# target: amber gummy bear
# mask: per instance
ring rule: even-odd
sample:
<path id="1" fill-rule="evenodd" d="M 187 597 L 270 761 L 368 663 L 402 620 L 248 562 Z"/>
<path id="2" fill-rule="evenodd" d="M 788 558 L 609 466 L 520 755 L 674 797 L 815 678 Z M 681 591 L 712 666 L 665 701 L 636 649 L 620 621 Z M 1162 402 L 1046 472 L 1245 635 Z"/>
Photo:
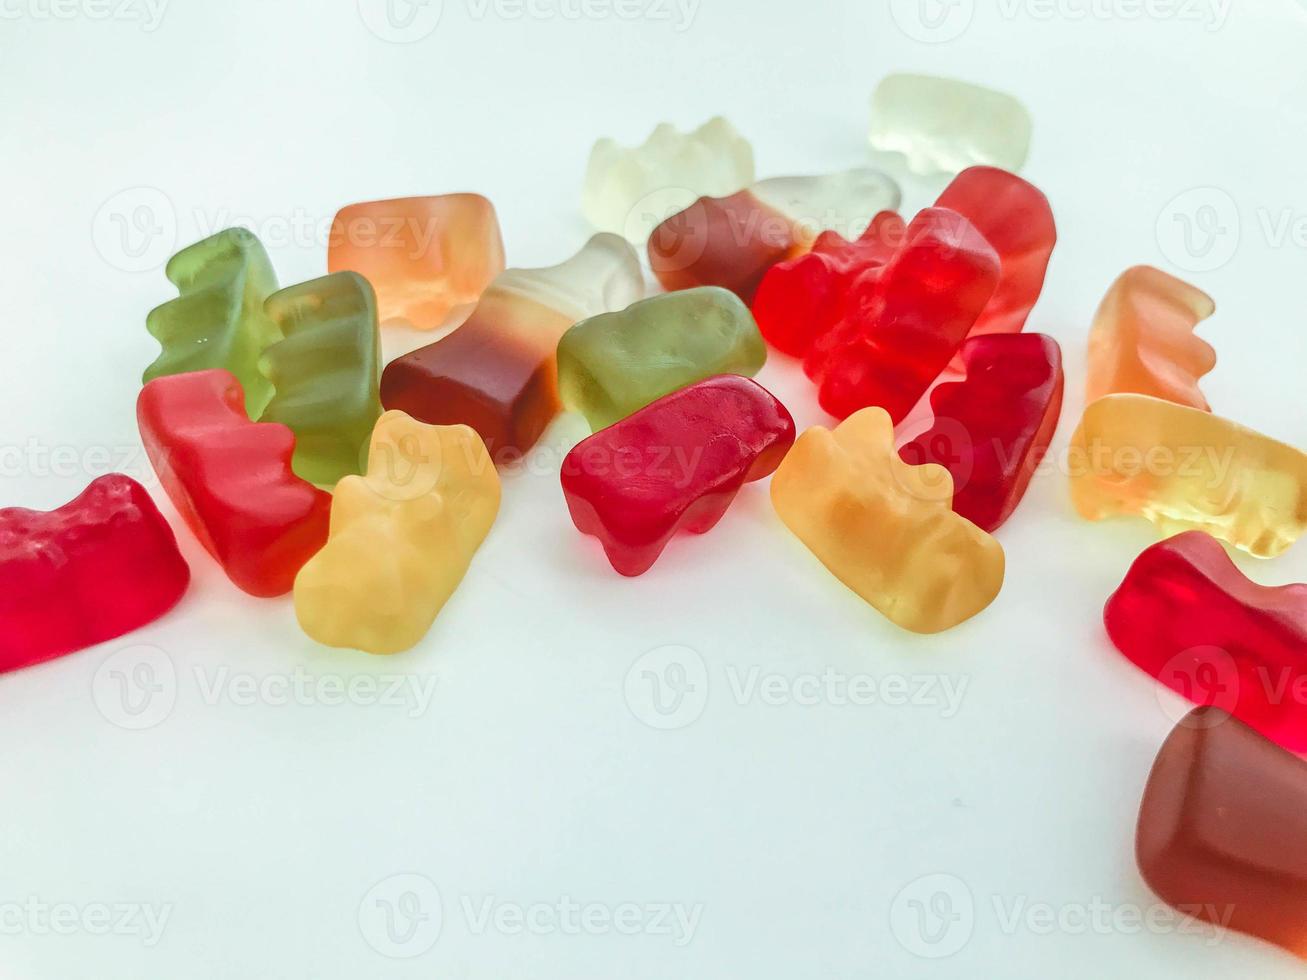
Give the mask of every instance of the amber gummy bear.
<path id="1" fill-rule="evenodd" d="M 1215 707 L 1202 707 L 1189 714 L 1165 741 L 1145 788 L 1137 829 L 1136 854 L 1141 874 L 1159 898 L 1186 914 L 1275 943 L 1300 957 L 1307 958 L 1307 763 L 1277 746 Z"/>

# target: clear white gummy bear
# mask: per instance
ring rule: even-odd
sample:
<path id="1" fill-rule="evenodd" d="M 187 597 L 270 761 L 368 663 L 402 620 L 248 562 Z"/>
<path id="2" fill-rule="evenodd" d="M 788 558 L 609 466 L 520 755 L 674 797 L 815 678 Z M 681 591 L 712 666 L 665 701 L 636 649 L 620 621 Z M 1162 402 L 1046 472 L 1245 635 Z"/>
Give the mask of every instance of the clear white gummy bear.
<path id="1" fill-rule="evenodd" d="M 990 165 L 1016 173 L 1025 165 L 1029 152 L 1033 123 L 1025 106 L 1012 96 L 994 90 L 946 78 L 909 74 L 896 74 L 885 77 L 872 96 L 870 141 L 873 148 L 883 153 L 901 154 L 909 170 L 917 174 L 956 173 L 975 165 Z"/>
<path id="2" fill-rule="evenodd" d="M 769 178 L 758 182 L 749 189 L 759 201 L 791 219 L 796 238 L 809 245 L 822 231 L 833 230 L 850 239 L 859 237 L 876 215 L 883 211 L 898 211 L 902 202 L 902 192 L 897 182 L 883 172 L 869 168 L 854 169 L 816 176 L 792 176 Z"/>
<path id="3" fill-rule="evenodd" d="M 666 122 L 657 126 L 644 144 L 629 149 L 608 138 L 598 140 L 591 151 L 582 197 L 583 213 L 595 228 L 621 234 L 636 244 L 643 244 L 655 227 L 667 217 L 685 209 L 701 196 L 724 197 L 750 185 L 755 177 L 753 148 L 724 117 L 715 117 L 689 133 L 682 133 Z"/>

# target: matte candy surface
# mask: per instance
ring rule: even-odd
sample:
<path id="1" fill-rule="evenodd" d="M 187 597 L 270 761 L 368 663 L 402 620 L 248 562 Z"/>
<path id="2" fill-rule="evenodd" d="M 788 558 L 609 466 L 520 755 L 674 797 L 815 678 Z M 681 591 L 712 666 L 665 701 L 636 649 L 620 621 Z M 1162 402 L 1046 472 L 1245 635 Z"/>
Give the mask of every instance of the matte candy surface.
<path id="1" fill-rule="evenodd" d="M 563 337 L 558 346 L 559 388 L 564 407 L 584 414 L 593 430 L 600 430 L 678 388 L 720 374 L 755 375 L 766 361 L 766 350 L 750 311 L 735 295 L 721 288 L 706 287 L 651 297 L 616 313 L 603 314 L 575 324 Z"/>
<path id="2" fill-rule="evenodd" d="M 1072 499 L 1082 516 L 1092 520 L 1124 515 L 1145 516 L 1164 534 L 1201 529 L 1257 557 L 1276 557 L 1293 544 L 1307 529 L 1307 454 L 1207 412 L 1142 395 L 1108 395 L 1089 405 L 1073 438 L 1069 457 Z"/>
<path id="3" fill-rule="evenodd" d="M 286 339 L 268 349 L 259 367 L 276 390 L 260 421 L 285 423 L 295 434 L 294 472 L 302 478 L 318 485 L 334 485 L 341 477 L 362 471 L 362 457 L 381 409 L 379 397 L 380 343 L 375 297 L 371 285 L 359 275 L 347 271 L 285 289 L 268 298 L 266 311 Z"/>
<path id="4" fill-rule="evenodd" d="M 833 231 L 824 232 L 816 240 L 811 251 L 793 259 L 778 263 L 767 270 L 754 296 L 752 310 L 764 339 L 774 348 L 792 356 L 804 357 L 819 339 L 828 334 L 838 320 L 848 294 L 855 289 L 867 289 L 902 244 L 906 235 L 906 225 L 896 213 L 887 211 L 878 214 L 860 237 L 852 241 Z"/>
<path id="5" fill-rule="evenodd" d="M 934 417 L 931 427 L 901 448 L 900 455 L 909 464 L 938 463 L 949 469 L 955 485 L 952 509 L 984 530 L 993 532 L 1009 518 L 1020 502 L 1055 433 L 1062 406 L 1064 379 L 1060 346 L 1052 338 L 1037 334 L 975 336 L 964 344 L 959 355 L 965 371 L 964 380 L 940 385 L 930 394 Z"/>
<path id="6" fill-rule="evenodd" d="M 365 277 L 375 288 L 381 322 L 400 321 L 422 330 L 442 326 L 453 312 L 475 302 L 493 278 L 505 269 L 505 256 L 496 212 L 490 201 L 477 194 L 463 193 L 359 203 L 342 209 L 333 220 L 328 250 L 328 272 L 353 271 Z"/>
<path id="7" fill-rule="evenodd" d="M 500 499 L 499 477 L 479 435 L 466 426 L 435 427 L 416 422 L 401 412 L 387 412 L 378 422 L 371 442 L 368 475 L 346 477 L 337 486 L 331 511 L 331 531 L 329 543 L 305 565 L 295 582 L 295 610 L 301 626 L 309 636 L 323 644 L 381 654 L 404 652 L 421 640 L 461 581 L 497 515 Z"/>
<path id="8" fill-rule="evenodd" d="M 252 422 L 244 415 L 241 385 L 228 371 L 214 370 L 159 378 L 146 385 L 138 398 L 137 417 L 144 446 L 166 492 L 191 529 L 238 587 L 254 596 L 271 597 L 288 593 L 299 569 L 325 542 L 331 497 L 293 474 L 291 466 L 295 435 L 284 425 Z"/>
<path id="9" fill-rule="evenodd" d="M 144 373 L 144 383 L 168 375 L 219 368 L 231 371 L 245 388 L 245 410 L 250 418 L 258 418 L 273 393 L 257 365 L 264 351 L 282 338 L 264 310 L 265 299 L 278 289 L 276 277 L 262 244 L 250 231 L 234 227 L 181 250 L 168 263 L 166 273 L 181 295 L 155 309 L 147 317 L 147 330 L 162 344 L 162 354 Z"/>
<path id="10" fill-rule="evenodd" d="M 595 235 L 577 255 L 559 266 L 544 269 L 508 270 L 494 281 L 467 322 L 443 339 L 390 362 L 382 375 L 381 403 L 430 424 L 467 424 L 478 432 L 495 458 L 531 448 L 560 408 L 557 386 L 556 348 L 565 331 L 578 321 L 629 305 L 643 296 L 643 275 L 633 247 L 613 234 Z"/>
<path id="11" fill-rule="evenodd" d="M 1107 603 L 1104 617 L 1107 630 L 1117 648 L 1143 670 L 1196 703 L 1220 707 L 1291 751 L 1307 753 L 1307 703 L 1301 695 L 1307 691 L 1307 584 L 1268 588 L 1252 582 L 1237 568 L 1220 543 L 1205 533 L 1187 532 L 1148 548 L 1134 563 L 1120 588 Z"/>
<path id="12" fill-rule="evenodd" d="M 866 285 L 856 284 L 845 299 L 840 321 L 812 348 L 804 367 L 819 386 L 819 400 L 824 410 L 841 419 L 872 404 L 886 409 L 896 424 L 904 418 L 948 365 L 994 294 L 1000 275 L 1000 259 L 991 245 L 960 214 L 940 209 L 923 210 L 908 227 L 905 242 L 890 261 Z"/>
<path id="13" fill-rule="evenodd" d="M 1014 172 L 1021 170 L 1028 156 L 1033 125 L 1028 111 L 1016 98 L 987 88 L 945 78 L 911 74 L 894 74 L 883 79 L 872 97 L 870 142 L 877 151 L 904 154 L 908 168 L 917 173 L 957 172 L 974 165 L 990 165 Z"/>
<path id="14" fill-rule="evenodd" d="M 1046 196 L 1030 183 L 1006 171 L 991 167 L 972 167 L 958 175 L 940 197 L 935 206 L 961 213 L 997 251 L 1002 267 L 1000 281 L 989 303 L 972 328 L 971 336 L 999 333 L 1017 333 L 1023 329 L 1031 311 L 1041 295 L 1048 267 L 1057 239 L 1056 223 Z"/>
<path id="15" fill-rule="evenodd" d="M 724 375 L 682 388 L 581 442 L 564 459 L 561 484 L 576 528 L 599 538 L 612 566 L 622 575 L 637 576 L 650 569 L 678 529 L 700 534 L 715 527 L 744 484 L 771 475 L 794 441 L 794 423 L 787 410 L 768 392 L 747 378 Z"/>
<path id="16" fill-rule="evenodd" d="M 1200 379 L 1214 369 L 1218 357 L 1211 346 L 1194 335 L 1195 326 L 1215 313 L 1215 304 L 1209 296 L 1181 280 L 1152 267 L 1140 266 L 1128 270 L 1111 286 L 1096 315 L 1089 338 L 1088 402 L 1113 393 L 1140 393 L 1206 411 L 1211 409 L 1199 386 Z"/>
<path id="17" fill-rule="evenodd" d="M 669 123 L 659 124 L 642 146 L 627 148 L 608 138 L 598 140 L 591 151 L 583 190 L 582 205 L 586 218 L 599 230 L 621 234 L 637 245 L 644 243 L 655 226 L 670 214 L 683 210 L 700 197 L 728 195 L 754 183 L 754 158 L 751 146 L 725 119 L 717 116 L 690 133 L 682 133 Z"/>
<path id="18" fill-rule="evenodd" d="M 655 276 L 667 291 L 705 286 L 720 286 L 736 293 L 748 304 L 770 266 L 806 252 L 823 229 L 858 235 L 879 212 L 898 208 L 902 196 L 898 186 L 882 173 L 864 168 L 821 176 L 772 178 L 725 198 L 704 197 L 659 225 L 648 241 L 648 256 Z"/>
<path id="19" fill-rule="evenodd" d="M 186 590 L 191 576 L 171 530 L 142 486 L 126 476 L 112 474 L 96 479 L 78 498 L 50 513 L 16 508 L 0 509 L 0 672 L 6 672 L 67 654 L 131 632 L 159 618 L 177 603 Z"/>
<path id="20" fill-rule="evenodd" d="M 1158 896 L 1185 914 L 1267 940 L 1300 957 L 1307 957 L 1307 763 L 1278 747 L 1216 708 L 1199 708 L 1178 725 L 1162 747 L 1145 789 L 1137 827 L 1136 856 L 1143 877 Z"/>
<path id="21" fill-rule="evenodd" d="M 832 432 L 817 426 L 803 433 L 772 479 L 771 494 L 775 509 L 785 523 L 841 581 L 900 627 L 918 633 L 938 633 L 961 623 L 985 609 L 1000 592 L 1005 572 L 1004 550 L 995 539 L 949 509 L 953 486 L 948 471 L 934 463 L 914 468 L 902 462 L 894 449 L 893 422 L 882 408 L 868 408 L 851 417 Z"/>

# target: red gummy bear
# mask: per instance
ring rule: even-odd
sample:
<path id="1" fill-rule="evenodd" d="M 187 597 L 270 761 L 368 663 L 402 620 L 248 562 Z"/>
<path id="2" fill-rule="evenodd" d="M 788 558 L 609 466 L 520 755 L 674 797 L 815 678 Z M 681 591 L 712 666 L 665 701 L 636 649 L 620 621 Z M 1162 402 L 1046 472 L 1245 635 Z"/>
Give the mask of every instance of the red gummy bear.
<path id="1" fill-rule="evenodd" d="M 997 252 L 967 220 L 954 212 L 936 208 L 922 211 L 907 228 L 905 242 L 890 261 L 865 284 L 858 282 L 847 298 L 840 320 L 810 353 L 805 369 L 819 385 L 819 401 L 826 411 L 841 420 L 863 408 L 875 405 L 885 408 L 895 423 L 903 419 L 947 366 L 993 295 L 1002 270 Z"/>
<path id="2" fill-rule="evenodd" d="M 637 576 L 650 569 L 678 529 L 701 535 L 717 524 L 744 484 L 766 477 L 775 470 L 795 440 L 795 425 L 789 413 L 775 397 L 750 379 L 724 374 L 675 391 L 581 442 L 564 459 L 561 482 L 572 518 L 579 531 L 599 538 L 614 569 L 625 576 Z"/>
<path id="3" fill-rule="evenodd" d="M 964 216 L 997 251 L 1002 265 L 1001 278 L 991 299 L 972 329 L 971 336 L 1020 332 L 1042 291 L 1049 262 L 1058 238 L 1053 213 L 1045 195 L 1022 178 L 1001 169 L 980 166 L 968 169 L 959 174 L 939 198 L 936 206 L 954 211 Z"/>
<path id="4" fill-rule="evenodd" d="M 777 264 L 768 269 L 755 295 L 752 310 L 764 339 L 779 351 L 798 357 L 806 355 L 816 341 L 827 333 L 837 320 L 846 294 L 854 282 L 869 283 L 868 274 L 877 274 L 891 259 L 904 238 L 906 226 L 899 214 L 887 211 L 877 215 L 860 238 L 850 241 L 833 231 L 823 232 L 816 240 L 810 253 Z"/>
<path id="5" fill-rule="evenodd" d="M 652 272 L 668 292 L 705 286 L 719 286 L 735 292 L 746 303 L 750 303 L 765 273 L 776 263 L 787 259 L 802 250 L 794 235 L 794 221 L 762 202 L 747 189 L 723 198 L 702 197 L 689 207 L 667 219 L 652 232 L 647 248 Z"/>
<path id="6" fill-rule="evenodd" d="M 233 375 L 222 369 L 159 377 L 145 386 L 138 399 L 138 422 L 147 453 L 167 493 L 194 533 L 239 588 L 258 597 L 280 596 L 290 591 L 298 570 L 326 543 L 331 497 L 293 474 L 290 463 L 295 437 L 288 427 L 275 423 L 253 423 L 246 417 L 242 387 Z"/>
<path id="7" fill-rule="evenodd" d="M 930 428 L 902 447 L 899 454 L 908 464 L 938 463 L 950 470 L 954 484 L 953 510 L 986 531 L 994 531 L 1009 518 L 1021 500 L 1056 431 L 1063 399 L 1064 379 L 1060 346 L 1052 338 L 1038 334 L 975 336 L 964 344 L 958 355 L 966 371 L 964 380 L 938 385 L 930 396 L 935 418 Z"/>
<path id="8" fill-rule="evenodd" d="M 1139 667 L 1195 703 L 1217 707 L 1232 714 L 1292 752 L 1307 753 L 1307 584 L 1268 588 L 1247 580 L 1218 541 L 1201 531 L 1186 532 L 1147 549 L 1133 564 L 1122 585 L 1107 603 L 1104 616 L 1107 632 L 1118 649 Z"/>
<path id="9" fill-rule="evenodd" d="M 188 587 L 191 572 L 177 548 L 175 536 L 142 485 L 124 475 L 112 474 L 96 479 L 79 497 L 55 511 L 43 512 L 17 508 L 0 509 L 0 672 L 6 672 L 55 658 L 131 632 L 161 617 L 177 603 Z"/>

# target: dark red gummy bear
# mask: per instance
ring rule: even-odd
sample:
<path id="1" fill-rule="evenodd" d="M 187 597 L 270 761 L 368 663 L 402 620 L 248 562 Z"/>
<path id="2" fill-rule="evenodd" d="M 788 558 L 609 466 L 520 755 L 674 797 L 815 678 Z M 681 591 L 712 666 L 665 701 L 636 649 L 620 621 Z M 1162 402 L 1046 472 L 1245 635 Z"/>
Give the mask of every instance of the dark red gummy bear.
<path id="1" fill-rule="evenodd" d="M 6 672 L 58 657 L 131 632 L 161 617 L 177 603 L 188 587 L 190 574 L 171 529 L 142 485 L 124 475 L 112 474 L 96 479 L 79 497 L 55 511 L 43 512 L 17 508 L 0 509 L 0 671 Z"/>
<path id="2" fill-rule="evenodd" d="M 1218 540 L 1196 530 L 1165 540 L 1141 553 L 1103 613 L 1107 632 L 1118 649 L 1143 670 L 1197 704 L 1221 707 L 1292 752 L 1307 753 L 1307 585 L 1264 587 L 1245 578 Z"/>
<path id="3" fill-rule="evenodd" d="M 930 394 L 934 418 L 930 428 L 900 448 L 900 456 L 909 464 L 938 463 L 950 470 L 954 484 L 953 510 L 986 531 L 994 531 L 1008 519 L 1019 504 L 1056 431 L 1062 407 L 1064 379 L 1060 346 L 1052 338 L 1038 334 L 1012 334 L 973 337 L 958 352 L 966 373 L 963 380 L 941 384 Z"/>
<path id="4" fill-rule="evenodd" d="M 967 169 L 958 175 L 941 196 L 935 206 L 962 214 L 996 250 L 1002 265 L 1001 277 L 993 296 L 971 330 L 971 336 L 1020 332 L 1042 291 L 1049 262 L 1057 240 L 1057 232 L 1053 214 L 1046 196 L 1030 183 L 1015 175 L 997 168 L 981 166 Z"/>
<path id="5" fill-rule="evenodd" d="M 816 240 L 811 251 L 801 256 L 777 264 L 768 269 L 754 297 L 752 310 L 764 339 L 777 350 L 796 357 L 804 357 L 817 339 L 825 335 L 837 320 L 846 295 L 854 282 L 879 271 L 889 262 L 904 238 L 906 227 L 900 215 L 888 211 L 879 213 L 859 239 L 850 241 L 833 231 L 823 232 Z"/>
<path id="6" fill-rule="evenodd" d="M 896 424 L 904 418 L 950 362 L 995 292 L 1001 269 L 998 253 L 970 223 L 956 212 L 935 208 L 922 211 L 909 225 L 903 245 L 866 288 L 856 283 L 845 302 L 839 321 L 813 349 L 804 368 L 819 385 L 819 401 L 826 411 L 841 420 L 865 407 L 877 405 L 886 409 Z"/>
<path id="7" fill-rule="evenodd" d="M 1143 798 L 1137 827 L 1136 858 L 1145 881 L 1164 901 L 1188 915 L 1271 942 L 1307 959 L 1307 764 L 1216 708 L 1200 708 L 1190 714 L 1168 737 L 1154 765 Z"/>
<path id="8" fill-rule="evenodd" d="M 144 387 L 137 401 L 138 424 L 147 452 L 168 495 L 193 532 L 239 588 L 258 597 L 273 597 L 290 592 L 298 570 L 326 543 L 331 497 L 292 473 L 293 432 L 282 424 L 251 422 L 245 412 L 243 391 L 238 380 L 226 370 L 210 370 L 156 378 Z"/>
<path id="9" fill-rule="evenodd" d="M 702 535 L 720 520 L 744 484 L 771 475 L 793 443 L 796 429 L 789 413 L 775 397 L 750 379 L 724 374 L 676 391 L 579 443 L 565 458 L 562 468 L 562 486 L 574 523 L 583 533 L 598 536 L 613 567 L 622 575 L 635 576 L 649 570 L 678 529 Z"/>

